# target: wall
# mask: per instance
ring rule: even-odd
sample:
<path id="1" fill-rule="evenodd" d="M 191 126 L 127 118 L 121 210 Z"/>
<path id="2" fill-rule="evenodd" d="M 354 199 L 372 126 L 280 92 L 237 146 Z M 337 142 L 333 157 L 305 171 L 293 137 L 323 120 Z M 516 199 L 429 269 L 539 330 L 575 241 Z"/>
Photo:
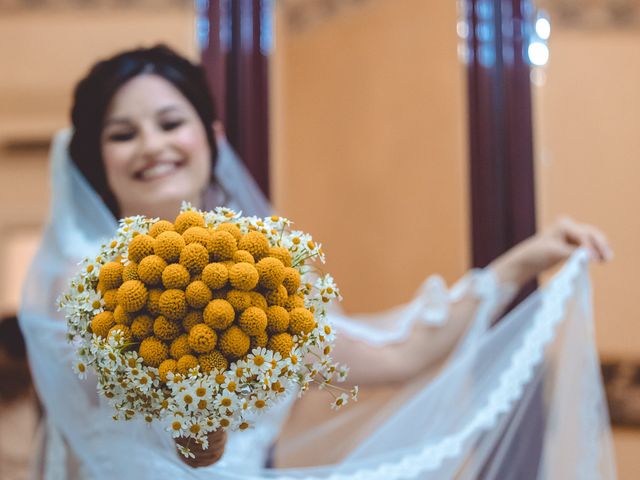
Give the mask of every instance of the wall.
<path id="1" fill-rule="evenodd" d="M 344 10 L 299 32 L 289 28 L 282 11 L 278 12 L 273 82 L 273 197 L 280 210 L 323 242 L 329 261 L 327 270 L 333 273 L 342 288 L 347 310 L 373 311 L 409 300 L 425 276 L 438 271 L 450 282 L 462 274 L 468 266 L 467 188 L 463 69 L 457 58 L 456 13 L 454 1 L 426 2 L 422 0 L 372 0 Z"/>
<path id="2" fill-rule="evenodd" d="M 550 43 L 551 58 L 545 73 L 547 83 L 535 90 L 537 154 L 536 162 L 539 223 L 545 225 L 561 214 L 568 214 L 582 221 L 590 222 L 602 228 L 610 238 L 616 257 L 609 265 L 592 267 L 597 341 L 601 356 L 637 360 L 640 356 L 640 305 L 637 301 L 638 288 L 637 273 L 640 269 L 640 218 L 636 212 L 640 199 L 640 138 L 637 114 L 640 110 L 640 31 L 590 30 L 567 31 L 559 27 L 553 31 Z M 636 478 L 640 467 L 640 432 L 636 430 L 615 431 L 615 439 L 620 478 Z"/>
<path id="3" fill-rule="evenodd" d="M 546 84 L 537 91 L 537 173 L 539 218 L 542 225 L 563 212 L 600 226 L 610 237 L 616 256 L 611 264 L 593 269 L 598 340 L 601 353 L 606 356 L 638 356 L 640 347 L 640 306 L 634 298 L 638 291 L 636 278 L 640 265 L 638 250 L 640 239 L 640 217 L 632 212 L 640 202 L 638 187 L 640 183 L 640 139 L 637 113 L 640 109 L 640 32 L 568 32 L 556 31 L 550 45 L 552 57 L 548 67 Z"/>
<path id="4" fill-rule="evenodd" d="M 0 18 L 0 59 L 2 67 L 0 78 L 0 206 L 0 236 L 0 261 L 9 266 L 0 277 L 0 312 L 16 310 L 21 281 L 30 257 L 37 245 L 39 232 L 48 211 L 48 169 L 46 148 L 22 151 L 6 150 L 6 143 L 29 140 L 46 144 L 54 132 L 69 125 L 69 113 L 72 90 L 77 81 L 95 61 L 122 49 L 165 42 L 193 58 L 197 57 L 194 39 L 194 19 L 192 10 L 171 8 L 157 11 L 124 9 L 119 11 L 71 10 L 62 11 L 38 10 L 16 13 L 4 13 Z"/>

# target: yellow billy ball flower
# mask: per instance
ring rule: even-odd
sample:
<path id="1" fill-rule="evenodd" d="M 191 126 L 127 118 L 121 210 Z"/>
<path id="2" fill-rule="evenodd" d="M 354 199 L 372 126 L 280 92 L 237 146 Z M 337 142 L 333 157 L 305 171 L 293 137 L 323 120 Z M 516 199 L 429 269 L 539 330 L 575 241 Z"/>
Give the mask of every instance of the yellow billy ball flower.
<path id="1" fill-rule="evenodd" d="M 103 297 L 104 302 L 106 310 L 112 311 L 116 308 L 117 304 L 117 289 L 112 289 L 104 292 Z"/>
<path id="2" fill-rule="evenodd" d="M 231 223 L 225 222 L 226 223 L 222 223 L 217 227 L 216 231 L 225 231 L 229 233 L 233 236 L 236 241 L 239 241 L 242 235 L 240 228 L 236 225 Z"/>
<path id="3" fill-rule="evenodd" d="M 119 262 L 112 261 L 104 264 L 101 268 L 99 274 L 99 281 L 103 286 L 106 290 L 115 289 L 119 287 L 122 283 L 122 274 L 124 269 L 123 265 Z"/>
<path id="4" fill-rule="evenodd" d="M 219 349 L 227 359 L 237 359 L 244 355 L 248 352 L 250 345 L 250 337 L 238 327 L 234 325 L 223 332 L 220 337 L 218 344 L 219 344 Z"/>
<path id="5" fill-rule="evenodd" d="M 238 324 L 243 331 L 248 335 L 253 336 L 260 334 L 261 332 L 265 332 L 267 325 L 267 314 L 262 310 L 256 307 L 249 307 L 239 316 Z"/>
<path id="6" fill-rule="evenodd" d="M 199 310 L 193 310 L 188 312 L 182 322 L 182 326 L 184 330 L 188 333 L 191 329 L 195 325 L 203 323 L 203 313 Z"/>
<path id="7" fill-rule="evenodd" d="M 185 294 L 188 305 L 194 308 L 203 308 L 212 300 L 212 292 L 202 280 L 198 280 L 190 283 L 186 289 Z"/>
<path id="8" fill-rule="evenodd" d="M 160 297 L 164 290 L 157 288 L 152 288 L 154 289 L 149 289 L 146 307 L 149 312 L 153 315 L 156 316 L 160 314 L 159 301 Z"/>
<path id="9" fill-rule="evenodd" d="M 188 245 L 192 243 L 198 243 L 208 249 L 210 248 L 211 239 L 211 235 L 208 229 L 201 227 L 197 226 L 188 228 L 182 235 L 185 242 Z"/>
<path id="10" fill-rule="evenodd" d="M 176 322 L 172 321 L 161 315 L 156 318 L 153 324 L 153 332 L 155 336 L 162 340 L 168 341 L 172 340 L 176 338 L 180 335 L 180 326 Z"/>
<path id="11" fill-rule="evenodd" d="M 104 311 L 95 315 L 91 322 L 91 331 L 97 335 L 101 337 L 106 338 L 110 329 L 112 328 L 115 323 L 113 314 L 108 311 Z"/>
<path id="12" fill-rule="evenodd" d="M 122 274 L 122 278 L 123 282 L 131 280 L 139 280 L 139 276 L 137 271 L 138 263 L 130 261 L 127 265 L 124 266 Z"/>
<path id="13" fill-rule="evenodd" d="M 266 311 L 268 307 L 267 301 L 264 296 L 260 293 L 256 291 L 250 291 L 248 293 L 250 297 L 250 306 L 256 307 L 262 310 Z"/>
<path id="14" fill-rule="evenodd" d="M 210 253 L 214 261 L 230 260 L 238 248 L 236 240 L 232 234 L 226 231 L 214 231 L 211 235 Z"/>
<path id="15" fill-rule="evenodd" d="M 183 265 L 177 264 L 171 264 L 166 267 L 162 273 L 162 283 L 166 289 L 184 289 L 190 283 L 190 275 L 187 269 Z"/>
<path id="16" fill-rule="evenodd" d="M 293 339 L 291 335 L 287 333 L 279 333 L 270 337 L 266 347 L 274 352 L 278 352 L 284 358 L 289 357 L 293 346 Z"/>
<path id="17" fill-rule="evenodd" d="M 290 313 L 290 317 L 289 332 L 293 335 L 303 333 L 308 334 L 315 328 L 316 324 L 313 314 L 308 310 L 304 308 L 295 308 Z"/>
<path id="18" fill-rule="evenodd" d="M 177 261 L 183 248 L 185 247 L 185 242 L 182 236 L 178 233 L 174 231 L 166 231 L 158 235 L 154 248 L 155 254 L 159 256 L 169 263 Z"/>
<path id="19" fill-rule="evenodd" d="M 237 312 L 243 311 L 251 305 L 251 297 L 249 294 L 249 292 L 237 290 L 231 290 L 226 294 L 226 299 L 233 307 Z"/>
<path id="20" fill-rule="evenodd" d="M 242 236 L 238 243 L 238 248 L 242 250 L 247 250 L 253 256 L 256 261 L 268 255 L 270 247 L 268 239 L 260 232 L 253 231 Z"/>
<path id="21" fill-rule="evenodd" d="M 285 272 L 285 268 L 282 262 L 276 258 L 270 257 L 265 257 L 256 264 L 256 268 L 259 274 L 260 279 L 259 282 L 260 286 L 266 289 L 272 290 L 276 288 L 282 283 Z"/>
<path id="22" fill-rule="evenodd" d="M 141 281 L 150 286 L 158 285 L 161 283 L 163 270 L 167 267 L 166 261 L 157 255 L 150 255 L 140 260 L 138 267 L 138 274 Z"/>
<path id="23" fill-rule="evenodd" d="M 162 233 L 168 231 L 175 231 L 174 225 L 170 222 L 166 220 L 160 220 L 151 225 L 149 231 L 149 235 L 154 238 L 156 238 Z"/>
<path id="24" fill-rule="evenodd" d="M 156 240 L 151 236 L 144 234 L 139 234 L 134 237 L 131 240 L 128 247 L 128 257 L 129 259 L 138 263 L 145 257 L 154 253 L 154 248 Z"/>
<path id="25" fill-rule="evenodd" d="M 255 348 L 259 348 L 266 347 L 268 343 L 269 338 L 266 332 L 262 332 L 257 335 L 253 336 L 250 337 L 250 349 L 251 351 L 255 349 Z"/>
<path id="26" fill-rule="evenodd" d="M 115 324 L 130 325 L 133 321 L 134 315 L 125 311 L 121 305 L 117 305 L 113 312 Z"/>
<path id="27" fill-rule="evenodd" d="M 267 317 L 267 331 L 270 333 L 281 333 L 287 331 L 290 321 L 290 316 L 288 311 L 284 308 L 280 306 L 275 305 L 268 308 L 266 313 Z"/>
<path id="28" fill-rule="evenodd" d="M 177 368 L 178 372 L 184 375 L 188 374 L 189 370 L 198 366 L 198 361 L 196 357 L 192 355 L 188 354 L 181 357 L 177 362 Z"/>
<path id="29" fill-rule="evenodd" d="M 158 368 L 159 377 L 161 381 L 166 382 L 168 381 L 167 374 L 170 373 L 177 373 L 177 364 L 176 360 L 172 359 L 167 359 L 162 362 Z"/>
<path id="30" fill-rule="evenodd" d="M 198 243 L 191 243 L 183 248 L 180 254 L 179 263 L 185 267 L 191 274 L 199 274 L 209 262 L 209 254 L 206 248 Z"/>
<path id="31" fill-rule="evenodd" d="M 127 312 L 135 312 L 141 309 L 146 305 L 148 293 L 144 284 L 138 280 L 130 280 L 125 282 L 119 287 L 117 297 L 118 304 Z"/>
<path id="32" fill-rule="evenodd" d="M 196 226 L 203 227 L 205 226 L 205 222 L 203 216 L 197 212 L 193 211 L 184 211 L 177 216 L 174 223 L 176 232 L 181 234 L 185 232 L 188 228 Z"/>
<path id="33" fill-rule="evenodd" d="M 221 352 L 217 350 L 214 350 L 210 352 L 205 354 L 199 355 L 198 359 L 201 369 L 202 373 L 209 373 L 214 370 L 221 372 L 226 371 L 229 365 L 227 359 L 223 356 Z"/>
<path id="34" fill-rule="evenodd" d="M 139 349 L 139 354 L 145 364 L 152 367 L 158 367 L 168 356 L 168 352 L 169 350 L 167 345 L 159 339 L 155 337 L 149 337 L 142 340 Z"/>
<path id="35" fill-rule="evenodd" d="M 292 263 L 292 258 L 290 252 L 286 248 L 282 247 L 270 247 L 268 255 L 269 257 L 273 257 L 278 259 L 282 262 L 285 267 L 291 267 Z"/>
<path id="36" fill-rule="evenodd" d="M 224 264 L 220 263 L 210 263 L 203 269 L 202 274 L 202 279 L 205 283 L 211 290 L 215 290 L 223 288 L 227 283 L 229 276 L 228 269 Z"/>
<path id="37" fill-rule="evenodd" d="M 211 263 L 202 269 L 202 281 L 212 290 L 217 290 L 224 287 L 229 279 L 229 270 L 226 265 L 219 263 Z"/>
<path id="38" fill-rule="evenodd" d="M 294 295 L 290 295 L 287 299 L 284 305 L 285 308 L 289 311 L 293 310 L 295 308 L 303 308 L 305 307 L 304 300 L 301 295 L 296 294 Z"/>
<path id="39" fill-rule="evenodd" d="M 191 349 L 189 345 L 189 334 L 183 334 L 172 340 L 169 351 L 171 357 L 177 360 L 183 356 L 191 353 Z"/>
<path id="40" fill-rule="evenodd" d="M 154 322 L 150 315 L 143 314 L 138 316 L 134 318 L 131 324 L 131 333 L 136 339 L 141 340 L 150 336 L 153 334 L 153 324 Z"/>
<path id="41" fill-rule="evenodd" d="M 258 271 L 254 265 L 244 262 L 234 264 L 229 270 L 229 279 L 231 284 L 235 289 L 247 291 L 254 289 L 258 283 L 259 279 Z"/>
<path id="42" fill-rule="evenodd" d="M 246 263 L 255 264 L 255 260 L 253 256 L 248 251 L 244 250 L 238 250 L 233 254 L 232 261 L 236 263 L 244 262 Z"/>
<path id="43" fill-rule="evenodd" d="M 125 345 L 131 342 L 132 338 L 132 334 L 131 330 L 128 326 L 116 324 L 109 330 L 108 334 L 108 338 L 111 338 L 118 334 L 117 331 L 121 335 L 124 340 Z"/>
<path id="44" fill-rule="evenodd" d="M 188 343 L 192 350 L 199 353 L 207 353 L 211 351 L 215 348 L 217 341 L 217 333 L 205 324 L 198 324 L 192 328 L 188 335 Z"/>
<path id="45" fill-rule="evenodd" d="M 174 289 L 169 289 L 162 293 L 159 300 L 159 305 L 160 313 L 169 319 L 175 321 L 183 319 L 187 312 L 187 307 L 185 294 L 182 290 Z"/>
<path id="46" fill-rule="evenodd" d="M 300 274 L 296 269 L 290 267 L 286 267 L 284 271 L 284 275 L 282 283 L 287 290 L 289 295 L 293 295 L 297 292 L 299 288 L 301 283 L 301 279 Z"/>
<path id="47" fill-rule="evenodd" d="M 227 301 L 223 299 L 214 299 L 208 304 L 203 313 L 203 320 L 205 324 L 214 329 L 221 330 L 225 329 L 231 325 L 235 318 L 235 313 L 231 304 Z"/>
<path id="48" fill-rule="evenodd" d="M 276 289 L 272 290 L 266 290 L 264 294 L 269 306 L 274 305 L 284 306 L 285 303 L 288 297 L 287 289 L 282 285 L 278 285 Z"/>

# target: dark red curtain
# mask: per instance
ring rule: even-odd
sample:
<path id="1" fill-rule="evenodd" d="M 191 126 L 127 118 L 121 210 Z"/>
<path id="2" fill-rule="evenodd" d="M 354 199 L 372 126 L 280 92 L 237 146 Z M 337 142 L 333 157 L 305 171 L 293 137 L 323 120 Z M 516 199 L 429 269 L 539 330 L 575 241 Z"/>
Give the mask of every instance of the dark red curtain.
<path id="1" fill-rule="evenodd" d="M 224 123 L 228 139 L 245 163 L 265 194 L 269 197 L 269 104 L 268 65 L 272 42 L 272 0 L 210 0 L 200 7 L 199 36 L 202 42 L 202 60 L 210 80 L 220 118 Z"/>
<path id="2" fill-rule="evenodd" d="M 469 27 L 468 48 L 469 53 L 468 72 L 468 89 L 471 190 L 472 255 L 474 267 L 482 267 L 515 244 L 536 232 L 535 211 L 530 73 L 530 68 L 527 56 L 527 17 L 533 6 L 528 0 L 466 0 L 466 20 Z"/>
<path id="3" fill-rule="evenodd" d="M 466 19 L 470 34 L 468 38 L 468 90 L 471 191 L 472 256 L 474 267 L 484 267 L 503 252 L 534 233 L 536 229 L 535 212 L 532 117 L 530 77 L 530 68 L 527 56 L 528 39 L 527 14 L 533 10 L 529 0 L 466 0 Z M 504 455 L 522 465 L 520 472 L 507 472 L 483 470 L 478 478 L 516 478 L 524 480 L 533 480 L 537 478 L 544 436 L 543 374 L 534 378 L 535 390 L 527 405 L 523 424 L 513 435 L 514 440 L 507 448 L 507 452 L 495 451 L 493 455 Z M 521 293 L 512 306 L 518 303 L 536 287 L 533 281 Z"/>

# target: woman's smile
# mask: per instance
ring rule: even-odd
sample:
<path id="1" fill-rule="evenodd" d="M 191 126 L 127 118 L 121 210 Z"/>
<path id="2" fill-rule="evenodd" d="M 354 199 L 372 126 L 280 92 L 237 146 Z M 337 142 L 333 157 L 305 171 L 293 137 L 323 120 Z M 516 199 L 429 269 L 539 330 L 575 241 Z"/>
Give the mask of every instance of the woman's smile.
<path id="1" fill-rule="evenodd" d="M 175 173 L 181 169 L 185 164 L 185 160 L 176 160 L 172 161 L 159 161 L 150 163 L 134 174 L 134 178 L 139 181 L 147 182 L 172 176 Z"/>

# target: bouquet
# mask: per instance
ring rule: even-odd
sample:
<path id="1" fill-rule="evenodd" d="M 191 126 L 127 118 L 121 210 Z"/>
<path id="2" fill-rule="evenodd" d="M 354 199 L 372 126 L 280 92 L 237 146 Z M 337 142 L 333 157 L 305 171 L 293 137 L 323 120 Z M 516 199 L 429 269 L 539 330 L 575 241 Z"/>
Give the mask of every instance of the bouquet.
<path id="1" fill-rule="evenodd" d="M 58 299 L 68 321 L 68 339 L 77 350 L 76 372 L 84 378 L 90 367 L 97 375 L 99 393 L 114 407 L 114 420 L 127 420 L 141 416 L 146 422 L 161 421 L 175 438 L 190 438 L 204 449 L 208 447 L 207 435 L 219 429 L 242 430 L 250 427 L 253 419 L 292 391 L 301 394 L 314 382 L 332 392 L 334 409 L 357 397 L 357 387 L 348 391 L 334 384 L 344 379 L 348 370 L 331 360 L 335 332 L 326 316 L 327 305 L 341 296 L 330 274 L 321 274 L 314 261 L 325 262 L 321 247 L 306 233 L 291 229 L 292 222 L 282 217 L 246 217 L 225 207 L 202 212 L 185 203 L 174 222 L 140 216 L 121 219 L 115 238 L 102 246 L 96 258 L 83 260 L 79 274 L 70 281 L 69 290 Z M 188 445 L 178 446 L 184 456 L 193 456 Z"/>

